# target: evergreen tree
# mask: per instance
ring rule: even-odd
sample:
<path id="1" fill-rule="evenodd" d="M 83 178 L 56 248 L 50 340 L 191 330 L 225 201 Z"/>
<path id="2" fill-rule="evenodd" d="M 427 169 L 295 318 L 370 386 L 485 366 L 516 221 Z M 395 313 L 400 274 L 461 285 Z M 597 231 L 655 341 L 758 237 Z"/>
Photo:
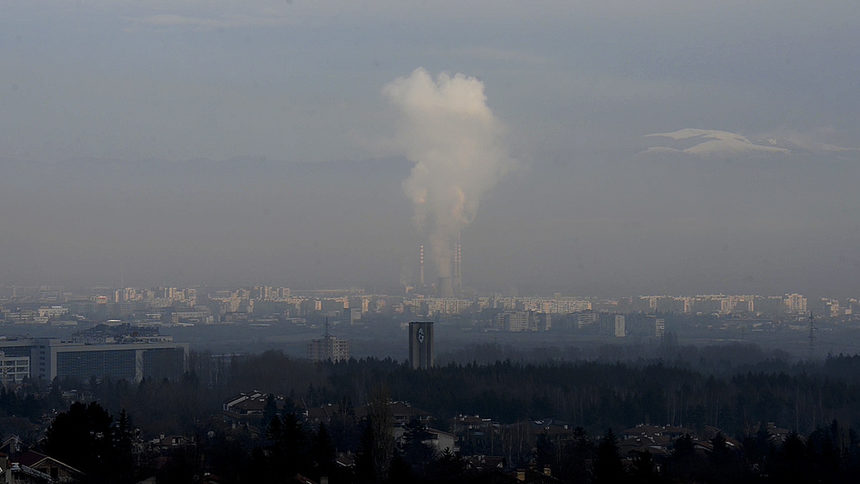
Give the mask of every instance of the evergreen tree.
<path id="1" fill-rule="evenodd" d="M 269 393 L 266 398 L 265 406 L 263 412 L 261 423 L 264 427 L 269 425 L 272 421 L 272 420 L 278 416 L 278 410 L 276 402 L 276 398 L 274 394 Z"/>
<path id="2" fill-rule="evenodd" d="M 536 440 L 534 456 L 536 466 L 540 470 L 546 467 L 557 470 L 558 472 L 558 461 L 556 456 L 557 452 L 556 444 L 550 440 L 546 432 L 539 434 Z"/>
<path id="3" fill-rule="evenodd" d="M 115 458 L 113 465 L 116 471 L 117 482 L 134 482 L 134 473 L 135 465 L 133 452 L 134 430 L 131 425 L 131 421 L 125 409 L 122 409 L 119 416 L 114 437 Z"/>
<path id="4" fill-rule="evenodd" d="M 429 463 L 426 469 L 426 473 L 427 479 L 431 482 L 441 483 L 470 482 L 466 473 L 466 464 L 462 458 L 454 453 L 449 449 L 445 449 L 438 458 Z"/>
<path id="5" fill-rule="evenodd" d="M 730 449 L 724 436 L 718 432 L 711 440 L 712 450 L 709 456 L 709 462 L 711 470 L 710 474 L 712 482 L 721 483 L 729 483 L 737 480 L 742 477 L 738 467 L 737 457 L 734 451 Z"/>
<path id="6" fill-rule="evenodd" d="M 388 393 L 383 389 L 377 388 L 368 404 L 368 413 L 362 434 L 357 465 L 361 477 L 370 482 L 384 482 L 387 478 L 391 460 L 394 454 L 394 441 L 391 432 L 393 418 L 390 410 Z"/>
<path id="7" fill-rule="evenodd" d="M 598 445 L 594 465 L 594 475 L 596 484 L 614 484 L 622 481 L 624 474 L 623 467 L 615 435 L 610 427 Z"/>
<path id="8" fill-rule="evenodd" d="M 594 451 L 594 445 L 588 433 L 581 427 L 574 428 L 573 439 L 566 442 L 564 446 L 563 455 L 558 472 L 559 477 L 569 482 L 588 482 L 591 478 L 589 462 L 593 461 Z"/>
<path id="9" fill-rule="evenodd" d="M 413 418 L 404 427 L 403 443 L 400 447 L 400 454 L 404 461 L 410 465 L 415 473 L 419 475 L 423 475 L 425 466 L 433 460 L 435 452 L 432 446 L 426 443 L 432 436 L 428 431 L 426 425 L 417 418 Z"/>
<path id="10" fill-rule="evenodd" d="M 776 482 L 793 483 L 813 482 L 813 475 L 811 471 L 810 462 L 806 445 L 796 432 L 791 432 L 786 438 L 769 468 Z"/>
<path id="11" fill-rule="evenodd" d="M 632 466 L 630 474 L 631 482 L 637 484 L 654 484 L 660 482 L 660 477 L 654 459 L 649 451 L 647 450 L 641 452 L 637 452 L 632 459 Z"/>
<path id="12" fill-rule="evenodd" d="M 318 476 L 330 476 L 332 472 L 336 469 L 336 452 L 326 426 L 322 423 L 320 423 L 318 430 L 314 437 L 314 441 L 312 446 L 311 455 L 316 467 Z"/>
<path id="13" fill-rule="evenodd" d="M 375 448 L 373 430 L 369 417 L 362 422 L 362 429 L 359 446 L 356 458 L 356 472 L 359 482 L 368 483 L 381 482 L 382 480 L 378 473 L 375 463 Z"/>
<path id="14" fill-rule="evenodd" d="M 688 482 L 693 481 L 697 472 L 701 467 L 698 461 L 692 436 L 686 434 L 678 438 L 674 443 L 672 453 L 668 462 L 667 469 L 669 476 L 680 482 Z"/>
<path id="15" fill-rule="evenodd" d="M 90 482 L 117 482 L 117 456 L 110 414 L 97 403 L 93 402 L 88 405 L 81 403 L 73 403 L 68 411 L 58 415 L 48 429 L 42 445 L 45 451 L 52 456 L 84 472 Z"/>

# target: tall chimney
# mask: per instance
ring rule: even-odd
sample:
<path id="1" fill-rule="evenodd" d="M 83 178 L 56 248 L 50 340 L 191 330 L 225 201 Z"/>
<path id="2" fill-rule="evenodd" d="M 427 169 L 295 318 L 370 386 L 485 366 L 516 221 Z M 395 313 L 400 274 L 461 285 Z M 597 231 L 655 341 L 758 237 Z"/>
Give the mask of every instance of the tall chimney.
<path id="1" fill-rule="evenodd" d="M 423 288 L 425 284 L 424 269 L 424 245 L 420 243 L 419 248 L 419 278 L 418 285 L 419 289 Z"/>
<path id="2" fill-rule="evenodd" d="M 454 252 L 453 289 L 456 293 L 460 293 L 462 289 L 462 271 L 461 267 L 462 263 L 462 255 L 461 236 L 459 231 Z"/>

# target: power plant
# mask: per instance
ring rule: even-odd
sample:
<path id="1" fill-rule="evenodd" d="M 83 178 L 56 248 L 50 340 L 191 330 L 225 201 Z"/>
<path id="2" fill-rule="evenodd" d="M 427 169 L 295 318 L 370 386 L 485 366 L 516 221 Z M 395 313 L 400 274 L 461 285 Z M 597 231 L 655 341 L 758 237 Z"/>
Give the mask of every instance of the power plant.
<path id="1" fill-rule="evenodd" d="M 447 271 L 439 271 L 436 281 L 435 287 L 427 287 L 425 275 L 425 267 L 424 244 L 419 244 L 418 251 L 418 275 L 416 283 L 416 288 L 419 293 L 432 294 L 438 297 L 448 298 L 460 296 L 463 291 L 462 266 L 462 245 L 459 234 L 451 249 L 450 254 L 450 259 Z"/>
<path id="2" fill-rule="evenodd" d="M 385 94 L 402 116 L 398 129 L 398 138 L 404 149 L 404 154 L 414 165 L 402 188 L 414 207 L 413 221 L 420 236 L 418 277 L 412 277 L 417 293 L 447 298 L 461 296 L 463 289 L 461 231 L 473 222 L 480 200 L 513 166 L 513 160 L 508 156 L 504 141 L 504 129 L 487 106 L 483 83 L 472 77 L 442 73 L 435 77 L 419 67 L 411 75 L 396 79 L 384 87 Z M 424 272 L 424 245 L 432 267 L 433 274 Z"/>

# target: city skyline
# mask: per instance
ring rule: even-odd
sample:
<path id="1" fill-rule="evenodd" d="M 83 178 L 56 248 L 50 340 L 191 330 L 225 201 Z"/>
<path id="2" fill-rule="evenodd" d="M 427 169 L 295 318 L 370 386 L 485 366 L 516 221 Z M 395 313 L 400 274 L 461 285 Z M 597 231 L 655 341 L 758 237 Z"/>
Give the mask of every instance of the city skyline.
<path id="1" fill-rule="evenodd" d="M 158 328 L 169 328 L 198 350 L 225 352 L 263 350 L 280 347 L 295 356 L 315 361 L 345 361 L 351 358 L 405 356 L 408 341 L 411 355 L 418 334 L 414 334 L 415 321 L 435 322 L 448 358 L 470 344 L 495 344 L 500 339 L 519 348 L 574 346 L 574 354 L 584 350 L 598 356 L 602 344 L 620 345 L 651 353 L 680 339 L 689 345 L 725 345 L 752 344 L 806 358 L 857 349 L 855 334 L 860 317 L 860 298 L 819 297 L 794 292 L 778 295 L 737 294 L 651 295 L 608 298 L 562 295 L 461 295 L 450 297 L 413 292 L 391 294 L 371 293 L 358 288 L 343 290 L 303 290 L 280 286 L 257 285 L 250 287 L 219 288 L 207 287 L 94 288 L 79 293 L 56 288 L 0 288 L 0 321 L 6 342 L 29 341 L 34 337 L 88 343 L 78 335 L 94 330 L 103 345 L 133 341 L 116 334 L 145 334 Z M 424 335 L 432 345 L 434 332 L 424 329 Z M 146 342 L 162 341 L 148 336 Z M 6 363 L 18 367 L 17 359 Z"/>
<path id="2" fill-rule="evenodd" d="M 13 284 L 0 282 L 0 300 L 12 300 L 22 297 L 31 299 L 37 296 L 43 299 L 45 294 L 51 294 L 55 298 L 100 294 L 116 300 L 129 299 L 128 294 L 138 298 L 147 293 L 152 297 L 162 297 L 173 300 L 175 295 L 177 300 L 181 301 L 188 297 L 193 298 L 199 291 L 203 294 L 224 294 L 236 292 L 261 300 L 284 300 L 293 297 L 311 298 L 316 297 L 339 297 L 353 295 L 380 296 L 392 296 L 435 299 L 470 299 L 492 297 L 511 298 L 538 298 L 547 299 L 558 298 L 609 299 L 638 298 L 642 299 L 667 298 L 732 298 L 765 297 L 786 297 L 797 295 L 819 298 L 837 297 L 847 299 L 856 299 L 860 296 L 850 293 L 845 295 L 799 292 L 795 287 L 776 292 L 732 291 L 698 291 L 621 293 L 605 295 L 557 291 L 526 293 L 486 290 L 482 291 L 471 289 L 444 296 L 436 283 L 426 284 L 423 288 L 411 282 L 392 287 L 392 291 L 388 292 L 360 285 L 333 287 L 294 286 L 283 281 L 279 283 L 225 284 L 189 284 L 115 285 L 107 284 L 85 285 L 32 284 Z"/>
<path id="3" fill-rule="evenodd" d="M 220 0 L 5 0 L 0 8 L 0 442 L 0 482 L 397 483 L 860 482 L 860 11 L 856 1 L 541 0 L 403 1 Z"/>
<path id="4" fill-rule="evenodd" d="M 423 292 L 410 285 L 393 294 L 366 291 L 360 288 L 332 289 L 302 289 L 258 284 L 244 287 L 179 287 L 175 286 L 153 287 L 95 287 L 73 291 L 51 286 L 0 286 L 0 303 L 41 304 L 37 311 L 31 308 L 29 312 L 45 321 L 69 315 L 68 303 L 90 302 L 99 305 L 130 303 L 144 303 L 153 308 L 168 308 L 175 318 L 196 318 L 198 323 L 213 324 L 212 319 L 194 309 L 199 296 L 205 304 L 218 303 L 225 312 L 254 312 L 254 302 L 284 303 L 300 307 L 303 314 L 314 311 L 345 317 L 349 325 L 357 324 L 370 310 L 372 300 L 382 301 L 376 312 L 387 305 L 385 299 L 395 300 L 402 309 L 410 306 L 413 310 L 426 305 L 424 314 L 469 312 L 477 308 L 517 308 L 541 314 L 568 314 L 586 311 L 614 312 L 624 305 L 627 310 L 649 313 L 674 312 L 689 314 L 721 314 L 741 313 L 774 315 L 783 313 L 801 316 L 814 315 L 809 306 L 817 306 L 820 317 L 854 316 L 854 306 L 860 306 L 860 297 L 834 297 L 830 295 L 809 295 L 788 291 L 781 295 L 745 293 L 675 294 L 626 295 L 604 297 L 555 293 L 551 295 L 513 295 L 497 293 L 444 295 L 441 288 L 427 287 Z"/>

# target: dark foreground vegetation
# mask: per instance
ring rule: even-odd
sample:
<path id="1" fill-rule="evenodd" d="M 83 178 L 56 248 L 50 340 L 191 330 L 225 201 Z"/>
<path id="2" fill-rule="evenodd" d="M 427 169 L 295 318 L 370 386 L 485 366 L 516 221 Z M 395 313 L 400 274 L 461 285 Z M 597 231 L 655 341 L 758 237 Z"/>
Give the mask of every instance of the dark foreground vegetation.
<path id="1" fill-rule="evenodd" d="M 56 381 L 47 387 L 31 381 L 14 391 L 0 390 L 0 429 L 5 437 L 14 433 L 38 450 L 80 470 L 89 482 L 134 482 L 153 475 L 161 482 L 283 482 L 297 475 L 334 482 L 511 482 L 518 478 L 538 482 L 860 482 L 860 356 L 834 356 L 815 364 L 768 358 L 739 366 L 709 359 L 681 358 L 620 363 L 589 361 L 539 364 L 505 361 L 492 364 L 452 364 L 427 371 L 413 371 L 393 360 L 364 360 L 333 364 L 314 364 L 269 351 L 259 355 L 226 359 L 196 353 L 189 373 L 177 381 Z M 231 419 L 221 407 L 232 395 L 253 390 L 270 395 L 261 414 Z M 406 422 L 395 422 L 389 402 L 406 401 L 421 412 Z M 431 431 L 456 436 L 456 449 L 442 450 L 432 445 Z M 725 347 L 723 352 L 706 353 L 720 357 L 745 348 Z M 479 428 L 465 422 L 481 421 Z"/>

